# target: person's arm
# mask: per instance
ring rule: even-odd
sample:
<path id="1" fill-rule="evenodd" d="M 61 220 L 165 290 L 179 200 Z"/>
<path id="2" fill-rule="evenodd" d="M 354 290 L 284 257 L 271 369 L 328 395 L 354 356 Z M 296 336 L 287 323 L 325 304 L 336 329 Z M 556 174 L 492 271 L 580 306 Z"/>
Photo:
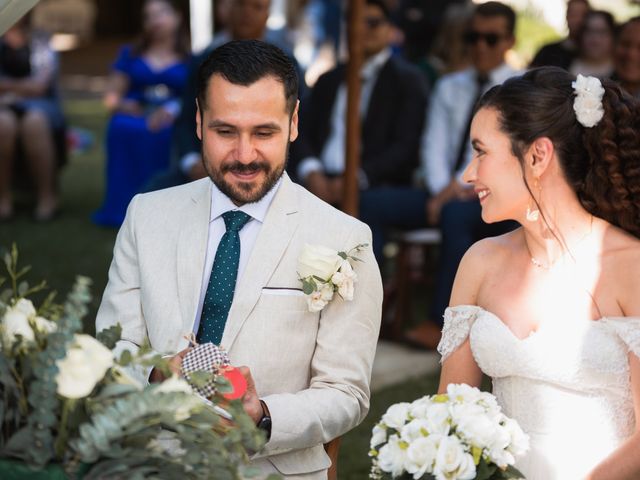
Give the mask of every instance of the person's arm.
<path id="1" fill-rule="evenodd" d="M 112 70 L 107 80 L 107 86 L 103 101 L 104 105 L 110 113 L 120 112 L 135 115 L 142 115 L 142 109 L 138 102 L 130 100 L 126 100 L 125 96 L 130 84 L 130 79 L 126 72 L 131 59 L 131 53 L 128 45 L 121 48 L 116 60 L 112 66 Z"/>
<path id="2" fill-rule="evenodd" d="M 298 392 L 268 395 L 261 398 L 266 404 L 272 420 L 271 438 L 259 455 L 270 455 L 313 446 L 325 443 L 343 434 L 360 423 L 368 413 L 370 392 L 369 385 L 381 320 L 382 286 L 379 270 L 371 248 L 371 233 L 367 226 L 359 226 L 348 239 L 345 248 L 350 248 L 360 243 L 369 243 L 368 247 L 357 255 L 362 261 L 354 266 L 358 276 L 353 301 L 347 302 L 337 296 L 322 310 L 315 348 L 311 362 L 309 388 Z"/>
<path id="3" fill-rule="evenodd" d="M 630 350 L 628 355 L 629 361 L 631 391 L 635 415 L 635 429 L 633 434 L 628 438 L 587 476 L 585 480 L 630 480 L 640 478 L 640 457 L 638 453 L 640 446 L 640 340 L 633 340 L 639 337 L 640 323 L 640 275 L 636 269 L 625 268 L 629 265 L 638 265 L 640 261 L 640 248 L 637 248 L 619 261 L 621 268 L 614 269 L 620 284 L 616 290 L 620 296 L 618 302 L 627 318 L 619 321 L 629 322 L 627 331 L 622 335 Z"/>
<path id="4" fill-rule="evenodd" d="M 140 278 L 135 230 L 136 212 L 139 196 L 135 196 L 131 202 L 128 208 L 124 223 L 118 234 L 114 248 L 113 258 L 109 271 L 109 279 L 96 318 L 96 333 L 119 323 L 122 328 L 121 340 L 117 344 L 114 350 L 115 355 L 119 356 L 124 350 L 131 350 L 134 354 L 148 337 L 145 321 L 142 311 L 140 292 Z M 127 371 L 144 385 L 148 380 L 151 372 L 150 368 L 135 368 Z"/>
<path id="5" fill-rule="evenodd" d="M 467 305 L 478 305 L 478 294 L 484 275 L 484 266 L 487 258 L 491 253 L 491 241 L 482 240 L 471 247 L 466 253 L 460 263 L 453 286 L 450 302 L 450 306 Z M 465 383 L 472 386 L 479 387 L 482 381 L 482 372 L 471 352 L 470 340 L 467 336 L 463 343 L 444 359 L 442 367 L 438 392 L 446 392 L 447 386 L 452 383 Z M 446 321 L 442 341 L 446 342 L 447 331 Z"/>

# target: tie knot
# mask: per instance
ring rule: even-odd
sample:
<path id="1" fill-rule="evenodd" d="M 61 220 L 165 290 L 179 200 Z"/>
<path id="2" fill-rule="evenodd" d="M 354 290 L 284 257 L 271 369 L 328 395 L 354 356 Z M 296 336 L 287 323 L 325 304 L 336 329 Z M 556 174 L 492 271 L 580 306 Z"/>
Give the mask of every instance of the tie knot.
<path id="1" fill-rule="evenodd" d="M 237 232 L 242 229 L 245 224 L 251 219 L 251 216 L 239 210 L 225 212 L 222 216 L 225 222 L 226 230 L 229 231 L 233 231 Z"/>

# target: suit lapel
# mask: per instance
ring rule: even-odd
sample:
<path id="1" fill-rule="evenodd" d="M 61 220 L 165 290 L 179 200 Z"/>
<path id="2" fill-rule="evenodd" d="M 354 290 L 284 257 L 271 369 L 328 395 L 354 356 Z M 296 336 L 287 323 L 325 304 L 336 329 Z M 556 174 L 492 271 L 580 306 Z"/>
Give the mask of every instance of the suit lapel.
<path id="1" fill-rule="evenodd" d="M 279 263 L 299 223 L 300 216 L 297 210 L 297 202 L 295 188 L 289 177 L 285 174 L 279 190 L 275 196 L 263 223 L 244 271 L 236 286 L 233 303 L 231 307 L 221 344 L 229 351 L 241 328 L 255 306 L 262 292 L 262 288 L 266 285 Z"/>
<path id="2" fill-rule="evenodd" d="M 184 213 L 179 225 L 180 231 L 177 249 L 177 275 L 178 295 L 184 331 L 192 332 L 200 294 L 207 246 L 211 200 L 211 181 L 207 178 L 194 184 L 194 189 L 188 209 Z"/>

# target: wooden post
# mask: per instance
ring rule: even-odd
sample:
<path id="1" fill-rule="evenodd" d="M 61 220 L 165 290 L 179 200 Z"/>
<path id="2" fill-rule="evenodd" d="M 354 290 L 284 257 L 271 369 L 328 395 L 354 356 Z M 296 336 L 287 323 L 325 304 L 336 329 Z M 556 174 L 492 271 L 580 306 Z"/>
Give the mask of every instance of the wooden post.
<path id="1" fill-rule="evenodd" d="M 361 83 L 360 76 L 363 54 L 363 47 L 362 43 L 363 29 L 364 0 L 348 0 L 348 49 L 349 53 L 347 69 L 347 95 L 346 128 L 346 146 L 344 182 L 343 211 L 348 214 L 357 217 L 359 208 L 359 198 L 358 175 L 360 164 L 360 141 L 361 137 L 360 112 L 360 99 Z"/>

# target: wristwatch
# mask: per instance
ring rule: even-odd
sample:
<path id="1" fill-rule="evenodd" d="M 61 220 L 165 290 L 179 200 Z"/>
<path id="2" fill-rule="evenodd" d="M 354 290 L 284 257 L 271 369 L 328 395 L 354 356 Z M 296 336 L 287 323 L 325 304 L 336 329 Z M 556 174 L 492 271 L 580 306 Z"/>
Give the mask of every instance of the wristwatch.
<path id="1" fill-rule="evenodd" d="M 267 441 L 269 441 L 271 436 L 272 425 L 272 421 L 265 403 L 261 399 L 260 402 L 262 407 L 263 413 L 261 419 L 257 422 L 257 427 L 265 432 L 266 434 Z"/>

